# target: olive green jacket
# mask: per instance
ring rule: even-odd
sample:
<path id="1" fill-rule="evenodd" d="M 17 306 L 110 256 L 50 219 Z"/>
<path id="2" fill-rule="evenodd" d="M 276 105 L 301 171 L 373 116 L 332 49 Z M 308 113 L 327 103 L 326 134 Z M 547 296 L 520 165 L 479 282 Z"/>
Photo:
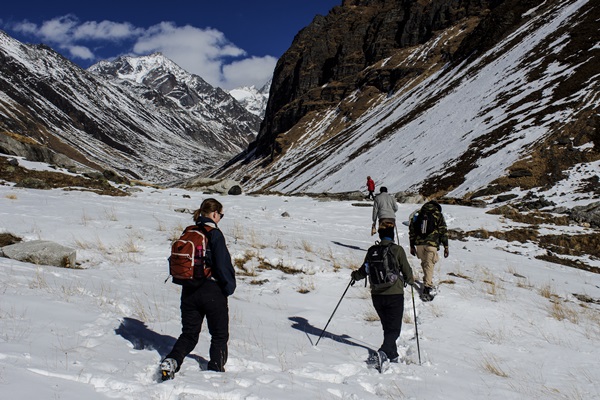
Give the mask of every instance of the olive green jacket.
<path id="1" fill-rule="evenodd" d="M 412 269 L 407 259 L 404 249 L 390 240 L 383 239 L 379 245 L 387 245 L 391 243 L 390 251 L 396 258 L 401 273 L 404 278 L 395 282 L 394 285 L 386 289 L 378 290 L 371 289 L 371 295 L 381 295 L 404 294 L 404 283 L 412 285 L 414 284 L 414 279 Z M 358 281 L 367 277 L 366 267 L 365 262 L 367 261 L 365 257 L 362 265 L 359 269 L 352 272 L 352 279 Z"/>

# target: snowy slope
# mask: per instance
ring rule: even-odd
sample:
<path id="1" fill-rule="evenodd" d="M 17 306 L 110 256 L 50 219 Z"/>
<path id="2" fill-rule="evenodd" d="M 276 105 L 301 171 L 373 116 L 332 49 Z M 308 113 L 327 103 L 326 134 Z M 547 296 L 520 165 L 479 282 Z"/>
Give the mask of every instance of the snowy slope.
<path id="1" fill-rule="evenodd" d="M 597 344 L 600 337 L 600 287 L 598 275 L 534 259 L 542 250 L 531 244 L 475 239 L 450 242 L 450 258 L 442 260 L 435 275 L 440 284 L 438 297 L 430 304 L 415 300 L 419 344 L 417 348 L 411 293 L 405 293 L 405 317 L 398 345 L 402 360 L 381 375 L 364 364 L 369 350 L 378 348 L 383 337 L 366 289 L 360 283 L 349 289 L 318 346 L 314 344 L 348 284 L 350 270 L 359 266 L 374 237 L 369 236 L 371 208 L 354 206 L 349 202 L 320 202 L 311 198 L 267 196 L 222 196 L 226 216 L 220 224 L 237 265 L 238 288 L 229 301 L 231 328 L 227 373 L 206 372 L 209 336 L 203 331 L 199 343 L 173 381 L 159 383 L 156 367 L 179 334 L 179 287 L 165 281 L 169 242 L 192 218 L 176 209 L 195 209 L 206 196 L 194 191 L 145 189 L 129 198 L 115 198 L 77 191 L 16 189 L 9 184 L 0 186 L 0 232 L 10 232 L 29 240 L 51 240 L 76 248 L 82 269 L 64 269 L 0 259 L 0 389 L 3 399 L 284 399 L 600 399 L 600 372 L 597 367 Z M 515 224 L 476 208 L 443 206 L 449 228 L 467 231 L 480 228 L 490 231 L 512 229 Z M 568 234 L 585 232 L 584 227 L 547 227 Z M 398 217 L 403 220 L 417 206 L 401 204 Z M 407 251 L 407 232 L 400 226 L 400 242 Z M 297 274 L 283 273 L 277 265 L 300 270 Z M 573 294 L 589 296 L 595 303 L 583 303 Z M 419 272 L 417 260 L 408 256 L 415 272 Z M 276 267 L 261 270 L 260 263 Z M 585 261 L 599 267 L 598 259 Z"/>
<path id="2" fill-rule="evenodd" d="M 581 70 L 593 71 L 594 61 L 598 54 L 598 37 L 589 37 L 589 59 L 575 65 L 559 56 L 562 49 L 568 49 L 589 1 L 578 0 L 559 3 L 545 12 L 530 12 L 526 23 L 490 51 L 468 62 L 453 67 L 449 65 L 424 80 L 419 76 L 404 86 L 408 89 L 369 98 L 370 109 L 355 120 L 341 113 L 342 106 L 307 118 L 297 128 L 280 135 L 280 140 L 292 142 L 283 154 L 271 164 L 261 158 L 249 163 L 252 154 L 235 168 L 226 171 L 238 176 L 252 175 L 249 186 L 287 193 L 349 191 L 361 188 L 367 175 L 374 177 L 379 185 L 385 185 L 396 191 L 407 190 L 418 191 L 427 180 L 449 179 L 456 174 L 458 183 L 450 190 L 449 195 L 459 197 L 483 187 L 495 179 L 507 174 L 507 168 L 527 155 L 528 150 L 551 133 L 560 132 L 568 123 L 577 119 L 579 112 L 597 109 L 600 99 L 597 79 L 586 80 L 572 93 L 560 85 Z M 427 44 L 414 47 L 409 55 L 399 62 L 408 69 L 420 60 L 427 58 L 440 41 L 451 41 L 446 32 L 442 32 Z M 344 109 L 352 109 L 352 103 L 372 94 L 365 90 L 354 93 L 345 105 Z"/>

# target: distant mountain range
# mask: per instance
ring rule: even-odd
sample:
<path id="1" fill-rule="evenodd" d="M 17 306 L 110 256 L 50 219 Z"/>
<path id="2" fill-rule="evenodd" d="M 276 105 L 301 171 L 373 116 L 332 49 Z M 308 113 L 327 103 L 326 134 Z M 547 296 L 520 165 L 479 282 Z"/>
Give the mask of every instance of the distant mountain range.
<path id="1" fill-rule="evenodd" d="M 600 166 L 600 80 L 599 3 L 589 0 L 437 0 L 422 2 L 411 0 L 344 0 L 326 16 L 318 16 L 296 36 L 288 51 L 278 61 L 271 83 L 264 88 L 240 88 L 227 93 L 186 72 L 158 53 L 144 57 L 123 57 L 82 70 L 46 46 L 25 45 L 0 32 L 0 130 L 34 140 L 81 163 L 96 167 L 112 168 L 127 176 L 155 182 L 175 181 L 196 176 L 238 179 L 246 190 L 292 193 L 352 191 L 363 188 L 367 174 L 393 192 L 409 191 L 432 197 L 446 196 L 472 198 L 510 192 L 522 194 L 539 187 L 600 196 L 600 184 L 597 171 Z M 577 182 L 565 181 L 576 176 Z"/>
<path id="2" fill-rule="evenodd" d="M 255 88 L 254 86 L 237 88 L 229 91 L 229 94 L 235 98 L 239 103 L 252 113 L 262 118 L 265 114 L 268 100 L 271 83 L 271 79 L 259 89 Z"/>
<path id="3" fill-rule="evenodd" d="M 199 175 L 221 164 L 246 148 L 256 135 L 262 118 L 255 108 L 251 113 L 225 91 L 211 86 L 200 77 L 187 72 L 159 53 L 143 57 L 121 57 L 111 62 L 103 61 L 85 71 L 44 45 L 25 45 L 0 31 L 0 131 L 32 140 L 80 163 L 95 168 L 110 168 L 128 177 L 156 182 L 164 182 Z"/>

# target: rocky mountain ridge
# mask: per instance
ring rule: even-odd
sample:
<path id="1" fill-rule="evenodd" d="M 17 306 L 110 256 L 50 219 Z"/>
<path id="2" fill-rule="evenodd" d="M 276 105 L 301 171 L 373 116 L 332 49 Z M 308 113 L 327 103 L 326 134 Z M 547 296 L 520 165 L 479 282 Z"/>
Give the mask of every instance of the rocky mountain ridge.
<path id="1" fill-rule="evenodd" d="M 597 37 L 599 5 L 587 0 L 551 1 L 534 0 L 474 1 L 347 0 L 300 32 L 277 64 L 265 117 L 258 138 L 247 151 L 213 174 L 243 180 L 250 189 L 289 193 L 350 191 L 363 187 L 365 175 L 371 175 L 394 191 L 413 191 L 428 196 L 487 196 L 510 191 L 549 187 L 569 177 L 569 171 L 583 165 L 593 166 L 600 159 L 598 127 L 599 88 L 597 79 L 600 47 Z M 598 181 L 589 171 L 579 186 Z"/>
<path id="2" fill-rule="evenodd" d="M 198 175 L 222 163 L 245 148 L 255 137 L 260 118 L 244 109 L 235 99 L 221 89 L 211 87 L 199 77 L 189 74 L 160 54 L 137 58 L 122 57 L 112 62 L 101 62 L 86 72 L 45 45 L 25 45 L 0 31 L 0 132 L 12 134 L 12 138 L 24 138 L 62 154 L 82 165 L 95 169 L 111 168 L 127 178 L 158 182 L 164 182 Z"/>

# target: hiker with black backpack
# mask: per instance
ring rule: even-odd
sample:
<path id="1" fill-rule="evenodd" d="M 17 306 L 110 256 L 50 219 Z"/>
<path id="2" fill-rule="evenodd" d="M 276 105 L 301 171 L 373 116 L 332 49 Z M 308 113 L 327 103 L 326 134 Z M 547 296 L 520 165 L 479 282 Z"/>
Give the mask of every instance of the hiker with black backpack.
<path id="1" fill-rule="evenodd" d="M 423 279 L 424 283 L 421 295 L 421 299 L 425 301 L 432 301 L 436 293 L 433 281 L 434 269 L 435 265 L 439 260 L 438 252 L 441 243 L 444 248 L 444 257 L 447 258 L 449 254 L 447 227 L 442 211 L 441 205 L 435 201 L 429 201 L 423 205 L 419 211 L 410 216 L 409 227 L 410 253 L 414 256 L 421 260 L 421 266 L 423 270 Z"/>
<path id="2" fill-rule="evenodd" d="M 400 337 L 404 307 L 404 286 L 414 284 L 413 272 L 402 247 L 394 243 L 394 233 L 395 225 L 390 222 L 382 222 L 379 227 L 378 232 L 381 241 L 370 247 L 361 268 L 351 272 L 351 286 L 355 282 L 368 277 L 370 283 L 372 303 L 381 321 L 384 336 L 382 345 L 377 352 L 370 355 L 368 363 L 375 366 L 382 373 L 390 362 L 398 362 L 399 355 L 397 349 L 396 340 Z"/>
<path id="3" fill-rule="evenodd" d="M 205 316 L 211 338 L 209 354 L 208 370 L 223 372 L 228 356 L 229 323 L 228 304 L 228 296 L 232 295 L 236 287 L 235 273 L 223 234 L 217 225 L 224 216 L 222 204 L 214 198 L 204 199 L 199 209 L 195 211 L 193 218 L 196 224 L 187 228 L 181 238 L 173 243 L 170 260 L 170 272 L 173 277 L 173 282 L 182 285 L 180 308 L 181 312 L 182 332 L 171 351 L 160 364 L 162 380 L 172 379 L 179 370 L 184 359 L 196 346 Z M 187 267 L 191 267 L 190 277 L 185 272 Z M 188 245 L 191 245 L 191 253 L 186 255 Z"/>

